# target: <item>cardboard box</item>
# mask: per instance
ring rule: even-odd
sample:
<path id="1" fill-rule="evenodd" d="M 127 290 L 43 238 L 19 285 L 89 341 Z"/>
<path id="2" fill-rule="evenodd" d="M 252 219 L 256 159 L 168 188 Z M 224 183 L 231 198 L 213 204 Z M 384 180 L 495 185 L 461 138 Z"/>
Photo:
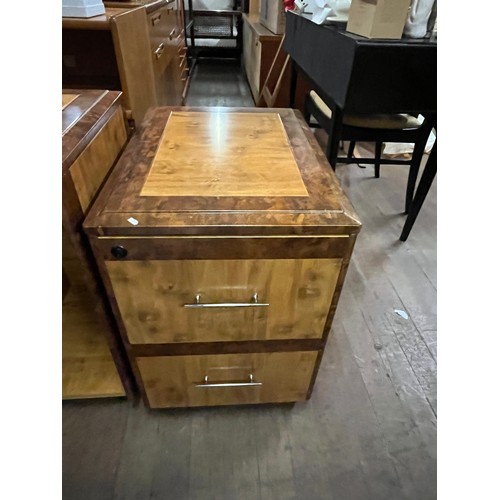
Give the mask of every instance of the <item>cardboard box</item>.
<path id="1" fill-rule="evenodd" d="M 283 34 L 285 31 L 285 13 L 283 0 L 261 0 L 260 7 L 260 23 L 273 33 L 276 34 Z"/>
<path id="2" fill-rule="evenodd" d="M 352 0 L 348 20 L 346 31 L 369 38 L 401 39 L 403 31 L 408 14 L 411 0 Z"/>

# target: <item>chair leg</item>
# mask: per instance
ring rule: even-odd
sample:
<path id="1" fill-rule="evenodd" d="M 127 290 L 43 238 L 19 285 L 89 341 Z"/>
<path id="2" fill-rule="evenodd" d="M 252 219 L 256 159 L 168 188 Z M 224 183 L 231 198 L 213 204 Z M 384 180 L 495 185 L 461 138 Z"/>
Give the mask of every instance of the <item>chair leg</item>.
<path id="1" fill-rule="evenodd" d="M 341 138 L 342 126 L 343 113 L 339 108 L 335 107 L 332 111 L 332 118 L 330 121 L 328 133 L 328 141 L 326 151 L 326 155 L 329 162 L 334 172 L 336 170 L 336 166 L 338 155 L 338 151 Z"/>
<path id="2" fill-rule="evenodd" d="M 382 151 L 382 147 L 383 143 L 381 141 L 377 141 L 375 145 L 375 159 L 377 160 L 375 164 L 375 177 L 378 178 L 380 177 L 380 163 Z"/>
<path id="3" fill-rule="evenodd" d="M 311 117 L 311 113 L 308 106 L 307 101 L 306 102 L 304 107 L 304 111 L 303 113 L 304 119 L 306 122 L 309 127 L 311 125 L 310 121 Z"/>
<path id="4" fill-rule="evenodd" d="M 415 196 L 410 206 L 407 218 L 404 225 L 400 238 L 401 241 L 406 241 L 414 224 L 417 217 L 433 181 L 437 171 L 437 142 L 436 142 L 430 154 L 425 167 L 419 184 L 416 191 Z"/>
<path id="5" fill-rule="evenodd" d="M 355 141 L 350 141 L 348 152 L 348 159 L 351 160 L 353 159 L 354 150 L 356 143 Z"/>
<path id="6" fill-rule="evenodd" d="M 427 141 L 427 137 L 425 137 L 419 141 L 415 143 L 414 148 L 412 155 L 412 159 L 408 175 L 407 188 L 406 192 L 405 205 L 405 214 L 407 214 L 414 196 L 415 188 L 419 170 Z"/>

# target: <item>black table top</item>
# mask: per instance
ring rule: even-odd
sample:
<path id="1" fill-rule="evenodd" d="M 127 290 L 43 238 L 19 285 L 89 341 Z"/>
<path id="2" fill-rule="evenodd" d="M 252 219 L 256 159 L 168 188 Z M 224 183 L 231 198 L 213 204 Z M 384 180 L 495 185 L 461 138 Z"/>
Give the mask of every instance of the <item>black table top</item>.
<path id="1" fill-rule="evenodd" d="M 350 113 L 382 113 L 413 112 L 418 113 L 435 112 L 437 105 L 437 40 L 404 38 L 399 40 L 379 39 L 368 39 L 345 31 L 345 23 L 337 24 L 318 25 L 312 22 L 309 17 L 287 11 L 284 47 L 294 61 L 313 82 L 329 104 L 333 104 Z"/>

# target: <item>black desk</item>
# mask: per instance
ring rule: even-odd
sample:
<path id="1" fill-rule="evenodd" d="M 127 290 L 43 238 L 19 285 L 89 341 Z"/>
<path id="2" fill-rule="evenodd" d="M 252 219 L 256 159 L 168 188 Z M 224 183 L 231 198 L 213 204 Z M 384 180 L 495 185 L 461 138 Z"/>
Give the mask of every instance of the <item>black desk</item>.
<path id="1" fill-rule="evenodd" d="M 333 111 L 334 123 L 330 135 L 328 157 L 332 150 L 337 152 L 340 141 L 343 113 L 420 113 L 437 124 L 437 41 L 427 39 L 371 40 L 347 32 L 338 25 L 317 25 L 305 17 L 287 11 L 284 50 L 289 53 L 292 60 L 291 95 L 290 107 L 295 107 L 295 94 L 298 69 L 309 80 L 320 96 Z"/>

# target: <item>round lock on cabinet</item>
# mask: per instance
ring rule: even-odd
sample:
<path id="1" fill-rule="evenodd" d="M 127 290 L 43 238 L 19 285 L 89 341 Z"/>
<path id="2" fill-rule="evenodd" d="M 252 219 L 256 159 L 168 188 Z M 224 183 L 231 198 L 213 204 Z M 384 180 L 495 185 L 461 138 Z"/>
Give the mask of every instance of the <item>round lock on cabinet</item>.
<path id="1" fill-rule="evenodd" d="M 113 256 L 119 259 L 122 259 L 126 257 L 128 253 L 128 252 L 125 247 L 121 246 L 114 246 L 113 248 L 112 246 L 111 252 Z"/>

